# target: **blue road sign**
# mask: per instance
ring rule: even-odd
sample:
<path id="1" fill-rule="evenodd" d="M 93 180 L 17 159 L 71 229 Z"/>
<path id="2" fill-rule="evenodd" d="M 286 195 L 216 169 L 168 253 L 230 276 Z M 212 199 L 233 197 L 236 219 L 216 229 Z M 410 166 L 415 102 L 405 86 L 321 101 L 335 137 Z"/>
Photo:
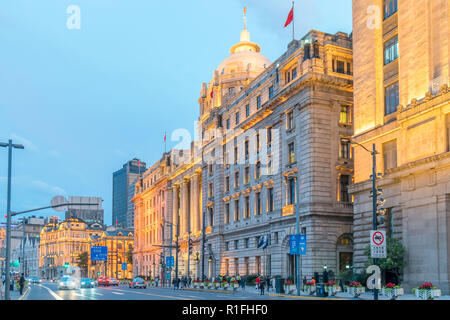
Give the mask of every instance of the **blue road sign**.
<path id="1" fill-rule="evenodd" d="M 122 263 L 122 270 L 127 270 L 127 263 Z"/>
<path id="2" fill-rule="evenodd" d="M 166 266 L 169 267 L 174 267 L 174 258 L 173 256 L 169 256 L 167 257 L 166 258 Z"/>
<path id="3" fill-rule="evenodd" d="M 306 235 L 290 235 L 290 254 L 293 255 L 305 255 L 306 253 Z"/>
<path id="4" fill-rule="evenodd" d="M 107 261 L 107 247 L 105 246 L 92 246 L 91 249 L 91 260 L 94 261 Z"/>

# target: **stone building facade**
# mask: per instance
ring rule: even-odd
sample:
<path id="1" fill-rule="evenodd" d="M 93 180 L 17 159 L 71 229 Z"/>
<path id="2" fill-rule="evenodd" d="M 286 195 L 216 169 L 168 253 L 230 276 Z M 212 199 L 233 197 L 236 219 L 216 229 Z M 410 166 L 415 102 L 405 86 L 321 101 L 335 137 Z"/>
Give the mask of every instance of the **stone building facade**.
<path id="1" fill-rule="evenodd" d="M 385 224 L 380 227 L 386 230 L 388 237 L 398 238 L 406 248 L 406 264 L 401 281 L 407 291 L 427 281 L 442 289 L 443 294 L 449 294 L 450 258 L 450 152 L 449 144 L 450 120 L 450 93 L 448 89 L 450 70 L 450 6 L 447 0 L 420 1 L 394 0 L 354 0 L 353 6 L 354 80 L 354 141 L 371 150 L 374 143 L 377 151 L 377 172 L 384 174 L 377 184 L 384 190 L 382 196 L 386 201 L 384 206 L 387 210 Z M 372 205 L 369 197 L 372 162 L 370 153 L 355 145 L 355 183 L 351 188 L 355 200 L 354 217 L 354 237 L 355 265 L 357 272 L 362 271 L 367 258 L 363 252 L 369 241 L 369 233 L 372 228 Z"/>
<path id="2" fill-rule="evenodd" d="M 321 272 L 325 265 L 334 272 L 352 263 L 352 199 L 346 191 L 353 178 L 353 164 L 350 141 L 353 131 L 352 119 L 353 93 L 352 39 L 345 33 L 328 34 L 313 30 L 300 40 L 291 42 L 286 52 L 273 63 L 263 56 L 258 45 L 250 41 L 250 35 L 245 25 L 239 42 L 231 48 L 230 54 L 213 73 L 212 82 L 202 84 L 199 101 L 200 113 L 198 129 L 200 140 L 193 142 L 190 150 L 174 150 L 170 152 L 170 167 L 167 177 L 167 218 L 180 228 L 173 231 L 172 238 L 180 240 L 179 275 L 187 275 L 187 262 L 190 262 L 190 274 L 193 278 L 202 276 L 197 252 L 201 255 L 201 233 L 203 225 L 206 236 L 204 255 L 205 275 L 211 278 L 220 274 L 259 274 L 288 277 L 295 275 L 295 257 L 289 254 L 289 236 L 296 233 L 296 209 L 300 211 L 301 233 L 307 234 L 307 253 L 301 260 L 303 275 L 310 277 L 316 272 Z M 266 249 L 258 248 L 261 238 L 269 240 Z M 187 255 L 189 238 L 193 246 L 192 255 Z M 184 161 L 173 161 L 181 152 Z"/>

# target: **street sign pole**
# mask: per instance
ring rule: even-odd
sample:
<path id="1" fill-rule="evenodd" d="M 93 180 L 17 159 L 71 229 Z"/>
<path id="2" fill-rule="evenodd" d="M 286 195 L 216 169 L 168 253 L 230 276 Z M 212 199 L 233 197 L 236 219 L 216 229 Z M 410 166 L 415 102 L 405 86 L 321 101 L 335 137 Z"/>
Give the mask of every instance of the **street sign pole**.
<path id="1" fill-rule="evenodd" d="M 297 203 L 296 204 L 296 234 L 298 238 L 300 234 L 300 228 L 299 207 L 299 202 L 300 204 L 299 197 L 299 186 L 298 172 L 296 176 L 295 175 L 296 191 L 297 195 L 296 196 Z M 297 295 L 300 296 L 300 289 L 301 273 L 300 260 L 299 243 L 297 243 L 296 265 L 296 273 L 297 281 L 296 283 Z"/>
<path id="2" fill-rule="evenodd" d="M 372 178 L 373 202 L 373 230 L 377 230 L 377 198 L 376 177 L 377 177 L 376 170 L 376 151 L 375 144 L 373 144 L 372 158 L 373 158 Z M 375 285 L 374 290 L 374 300 L 378 300 L 378 290 Z M 376 266 L 378 261 L 375 257 L 373 260 L 374 265 Z"/>

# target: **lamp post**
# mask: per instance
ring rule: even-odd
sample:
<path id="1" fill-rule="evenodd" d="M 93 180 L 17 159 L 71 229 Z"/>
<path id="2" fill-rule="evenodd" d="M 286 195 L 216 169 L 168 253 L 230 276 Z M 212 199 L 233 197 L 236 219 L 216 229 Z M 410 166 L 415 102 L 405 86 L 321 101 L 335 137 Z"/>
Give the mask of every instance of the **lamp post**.
<path id="1" fill-rule="evenodd" d="M 373 230 L 377 230 L 377 209 L 378 203 L 377 205 L 378 199 L 377 201 L 378 191 L 376 185 L 377 176 L 379 176 L 376 171 L 376 155 L 380 153 L 376 149 L 375 143 L 372 146 L 372 150 L 369 150 L 362 145 L 356 142 L 352 141 L 351 143 L 356 144 L 362 147 L 366 151 L 370 153 L 372 157 L 372 175 L 370 176 L 372 184 L 372 189 L 370 197 L 372 197 L 372 226 Z M 374 300 L 378 300 L 378 290 L 375 285 L 374 290 Z M 376 266 L 378 262 L 376 258 L 373 258 L 373 264 Z"/>
<path id="2" fill-rule="evenodd" d="M 8 147 L 8 171 L 7 194 L 7 217 L 6 240 L 6 257 L 5 262 L 6 266 L 5 271 L 5 300 L 10 300 L 10 294 L 9 290 L 10 284 L 10 266 L 9 261 L 10 263 L 11 229 L 11 182 L 12 160 L 12 148 L 19 149 L 24 149 L 24 145 L 13 144 L 11 139 L 6 143 L 0 143 L 0 147 Z"/>

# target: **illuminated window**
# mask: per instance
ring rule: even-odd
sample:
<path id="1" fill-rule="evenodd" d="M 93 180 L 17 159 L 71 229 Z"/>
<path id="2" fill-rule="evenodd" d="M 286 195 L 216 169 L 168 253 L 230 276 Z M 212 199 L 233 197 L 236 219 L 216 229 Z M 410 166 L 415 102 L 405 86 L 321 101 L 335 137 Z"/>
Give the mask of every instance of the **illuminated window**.
<path id="1" fill-rule="evenodd" d="M 348 106 L 341 106 L 340 113 L 340 123 L 345 124 L 349 124 L 351 123 L 350 112 L 350 107 Z"/>
<path id="2" fill-rule="evenodd" d="M 288 144 L 288 154 L 289 164 L 291 164 L 295 162 L 295 149 L 294 142 L 292 142 Z"/>
<path id="3" fill-rule="evenodd" d="M 386 65 L 395 60 L 398 59 L 398 36 L 395 36 L 395 37 L 391 39 L 384 44 L 384 64 Z"/>
<path id="4" fill-rule="evenodd" d="M 395 83 L 385 88 L 385 115 L 388 115 L 393 113 L 397 111 L 397 107 L 399 104 L 399 84 L 400 83 L 396 82 Z"/>
<path id="5" fill-rule="evenodd" d="M 397 12 L 397 0 L 384 0 L 384 19 L 385 19 L 391 16 Z"/>

